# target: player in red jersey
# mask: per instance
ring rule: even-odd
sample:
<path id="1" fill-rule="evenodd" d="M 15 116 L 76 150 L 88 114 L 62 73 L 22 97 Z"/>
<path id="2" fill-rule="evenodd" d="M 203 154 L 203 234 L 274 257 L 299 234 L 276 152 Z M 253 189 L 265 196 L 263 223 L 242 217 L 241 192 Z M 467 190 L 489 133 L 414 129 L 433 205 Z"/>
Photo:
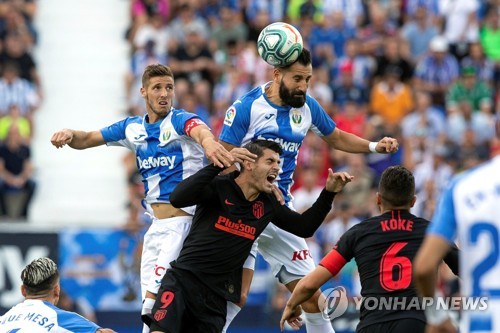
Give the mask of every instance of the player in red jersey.
<path id="1" fill-rule="evenodd" d="M 418 298 L 412 279 L 413 273 L 412 262 L 423 240 L 429 221 L 411 214 L 409 210 L 416 202 L 414 177 L 409 170 L 401 166 L 391 166 L 384 171 L 381 178 L 377 195 L 377 203 L 382 214 L 369 218 L 349 229 L 339 240 L 330 253 L 323 258 L 318 267 L 299 282 L 286 305 L 280 324 L 282 329 L 285 321 L 300 316 L 300 304 L 310 298 L 318 288 L 338 273 L 345 264 L 354 258 L 358 267 L 361 282 L 363 301 L 361 305 L 360 321 L 355 332 L 361 333 L 372 332 L 424 332 L 426 321 L 424 312 L 421 306 L 410 307 L 411 302 Z M 455 246 L 444 260 L 456 275 L 458 273 L 458 250 Z M 373 310 L 372 303 L 367 310 L 368 300 L 383 304 L 393 304 Z M 392 302 L 387 301 L 390 297 Z"/>

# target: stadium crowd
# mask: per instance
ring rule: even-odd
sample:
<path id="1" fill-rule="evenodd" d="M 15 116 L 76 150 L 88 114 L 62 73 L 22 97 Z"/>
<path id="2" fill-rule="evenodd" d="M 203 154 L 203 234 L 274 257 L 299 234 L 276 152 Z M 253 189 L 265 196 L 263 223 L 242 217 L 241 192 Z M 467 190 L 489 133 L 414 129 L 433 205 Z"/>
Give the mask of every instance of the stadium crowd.
<path id="1" fill-rule="evenodd" d="M 43 97 L 41 82 L 33 55 L 33 50 L 37 42 L 37 32 L 33 23 L 33 18 L 36 13 L 37 5 L 35 0 L 8 0 L 0 2 L 0 144 L 0 218 L 13 217 L 27 218 L 29 206 L 34 193 L 36 185 L 33 179 L 33 168 L 30 157 L 30 143 L 34 129 L 33 116 L 40 104 Z M 11 209 L 16 201 L 17 213 Z M 8 200 L 14 196 L 17 200 Z"/>
<path id="2" fill-rule="evenodd" d="M 293 190 L 297 210 L 308 207 L 317 196 L 326 177 L 328 167 L 349 172 L 355 179 L 336 202 L 336 206 L 316 235 L 308 240 L 312 255 L 319 260 L 348 228 L 370 215 L 378 213 L 374 198 L 379 177 L 387 166 L 402 164 L 415 173 L 417 198 L 413 213 L 429 219 L 443 190 L 452 176 L 485 160 L 500 146 L 494 134 L 493 116 L 500 110 L 500 0 L 399 0 L 386 1 L 364 0 L 327 0 L 323 1 L 297 0 L 242 1 L 132 0 L 130 4 L 131 23 L 125 35 L 131 47 L 130 68 L 125 80 L 130 114 L 144 114 L 143 106 L 136 92 L 140 86 L 140 75 L 147 64 L 160 62 L 171 66 L 176 79 L 176 106 L 197 114 L 218 133 L 228 108 L 234 100 L 252 87 L 270 81 L 271 68 L 257 54 L 256 41 L 262 28 L 272 22 L 285 21 L 293 24 L 301 32 L 305 46 L 312 51 L 314 73 L 308 90 L 333 118 L 339 128 L 370 140 L 386 136 L 397 137 L 402 149 L 395 155 L 354 155 L 328 149 L 327 145 L 315 135 L 308 135 L 300 151 Z M 129 176 L 131 221 L 139 222 L 142 188 L 135 171 L 135 161 L 132 156 L 125 159 Z M 355 269 L 346 267 L 347 278 L 338 282 L 344 285 L 351 283 Z M 351 292 L 357 294 L 357 287 L 353 285 Z"/>
<path id="3" fill-rule="evenodd" d="M 312 51 L 314 74 L 308 90 L 332 117 L 339 128 L 374 141 L 384 136 L 397 137 L 401 148 L 397 154 L 348 154 L 332 150 L 315 135 L 308 135 L 301 148 L 293 188 L 297 211 L 310 206 L 325 182 L 328 167 L 349 172 L 355 178 L 336 201 L 336 206 L 314 237 L 308 239 L 310 249 L 317 262 L 349 227 L 377 212 L 374 196 L 380 175 L 387 166 L 402 164 L 415 174 L 417 197 L 414 214 L 429 219 L 443 190 L 452 176 L 487 159 L 500 145 L 494 134 L 493 116 L 500 112 L 500 0 L 213 0 L 130 0 L 130 22 L 124 37 L 130 45 L 130 68 L 124 80 L 129 115 L 142 115 L 146 111 L 138 93 L 144 68 L 149 64 L 160 63 L 170 66 L 175 76 L 176 107 L 198 114 L 216 133 L 220 131 L 226 111 L 234 100 L 252 87 L 269 81 L 272 70 L 257 54 L 256 41 L 261 29 L 272 22 L 286 21 L 298 28 L 308 49 Z M 26 217 L 35 185 L 31 178 L 30 143 L 34 127 L 32 117 L 43 98 L 43 91 L 32 54 L 38 38 L 31 19 L 36 12 L 36 0 L 5 0 L 0 3 L 0 217 L 7 214 L 4 194 L 23 189 L 27 193 L 21 216 Z M 143 187 L 135 166 L 134 154 L 129 154 L 124 159 L 129 185 L 129 227 L 149 222 L 142 209 Z M 360 292 L 352 279 L 356 269 L 348 265 L 335 283 L 351 286 L 350 293 Z M 277 286 L 276 310 L 282 312 L 281 290 Z"/>

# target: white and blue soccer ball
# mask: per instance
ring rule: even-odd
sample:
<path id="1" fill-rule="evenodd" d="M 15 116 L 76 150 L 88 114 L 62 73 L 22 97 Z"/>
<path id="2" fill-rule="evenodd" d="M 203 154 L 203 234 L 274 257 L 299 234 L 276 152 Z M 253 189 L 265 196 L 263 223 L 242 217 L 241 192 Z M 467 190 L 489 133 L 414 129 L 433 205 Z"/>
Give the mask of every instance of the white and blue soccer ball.
<path id="1" fill-rule="evenodd" d="M 289 24 L 282 22 L 275 22 L 265 27 L 259 35 L 257 42 L 258 53 L 267 63 L 273 66 L 282 67 L 290 65 L 297 60 L 303 49 L 303 42 L 301 34 L 296 28 Z"/>

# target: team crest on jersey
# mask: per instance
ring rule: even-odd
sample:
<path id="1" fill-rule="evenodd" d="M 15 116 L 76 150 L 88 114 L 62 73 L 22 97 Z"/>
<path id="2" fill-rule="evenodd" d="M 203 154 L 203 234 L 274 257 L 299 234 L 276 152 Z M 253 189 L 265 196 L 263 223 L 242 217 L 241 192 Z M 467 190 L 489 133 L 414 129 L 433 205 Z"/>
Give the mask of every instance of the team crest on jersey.
<path id="1" fill-rule="evenodd" d="M 154 318 L 156 321 L 160 321 L 165 318 L 167 311 L 168 310 L 157 310 L 155 314 L 154 313 Z"/>
<path id="2" fill-rule="evenodd" d="M 230 126 L 232 125 L 234 119 L 236 114 L 236 110 L 235 108 L 231 106 L 226 112 L 225 118 L 224 120 L 224 124 Z"/>
<path id="3" fill-rule="evenodd" d="M 299 109 L 293 109 L 291 112 L 291 120 L 293 125 L 300 126 L 302 122 L 303 118 L 302 113 Z"/>
<path id="4" fill-rule="evenodd" d="M 264 214 L 264 206 L 263 202 L 259 201 L 258 201 L 253 204 L 253 216 L 254 214 L 255 218 L 260 219 Z"/>
<path id="5" fill-rule="evenodd" d="M 169 126 L 161 130 L 161 139 L 162 143 L 168 142 L 170 139 L 172 135 L 172 127 Z"/>

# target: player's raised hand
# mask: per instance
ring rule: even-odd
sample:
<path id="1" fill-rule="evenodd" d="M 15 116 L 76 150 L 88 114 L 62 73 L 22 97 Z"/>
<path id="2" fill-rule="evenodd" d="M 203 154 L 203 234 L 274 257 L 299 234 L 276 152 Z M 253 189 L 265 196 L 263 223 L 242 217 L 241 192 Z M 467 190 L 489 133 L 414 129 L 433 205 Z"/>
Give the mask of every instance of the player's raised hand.
<path id="1" fill-rule="evenodd" d="M 383 137 L 378 143 L 376 147 L 376 151 L 379 153 L 394 153 L 398 151 L 399 145 L 397 139 L 389 137 Z"/>
<path id="2" fill-rule="evenodd" d="M 235 162 L 241 163 L 244 161 L 255 162 L 258 156 L 250 152 L 248 149 L 244 148 L 240 148 L 236 147 L 231 150 L 230 153 L 233 157 Z"/>
<path id="3" fill-rule="evenodd" d="M 73 133 L 71 130 L 67 129 L 63 129 L 54 133 L 51 138 L 51 143 L 57 148 L 61 148 L 70 143 L 73 139 Z"/>
<path id="4" fill-rule="evenodd" d="M 229 152 L 218 142 L 213 138 L 209 137 L 205 139 L 201 144 L 205 152 L 207 158 L 215 165 L 219 167 L 229 167 L 233 165 L 235 161 L 233 155 Z"/>
<path id="5" fill-rule="evenodd" d="M 280 327 L 281 331 L 284 331 L 285 320 L 293 329 L 298 330 L 302 325 L 302 319 L 300 316 L 302 312 L 301 306 L 296 306 L 298 307 L 293 308 L 287 305 L 284 310 L 282 317 L 280 321 Z"/>
<path id="6" fill-rule="evenodd" d="M 350 175 L 346 172 L 340 172 L 334 173 L 330 167 L 328 170 L 328 176 L 325 188 L 326 188 L 327 191 L 334 192 L 340 192 L 344 187 L 347 183 L 351 182 L 354 177 Z"/>

